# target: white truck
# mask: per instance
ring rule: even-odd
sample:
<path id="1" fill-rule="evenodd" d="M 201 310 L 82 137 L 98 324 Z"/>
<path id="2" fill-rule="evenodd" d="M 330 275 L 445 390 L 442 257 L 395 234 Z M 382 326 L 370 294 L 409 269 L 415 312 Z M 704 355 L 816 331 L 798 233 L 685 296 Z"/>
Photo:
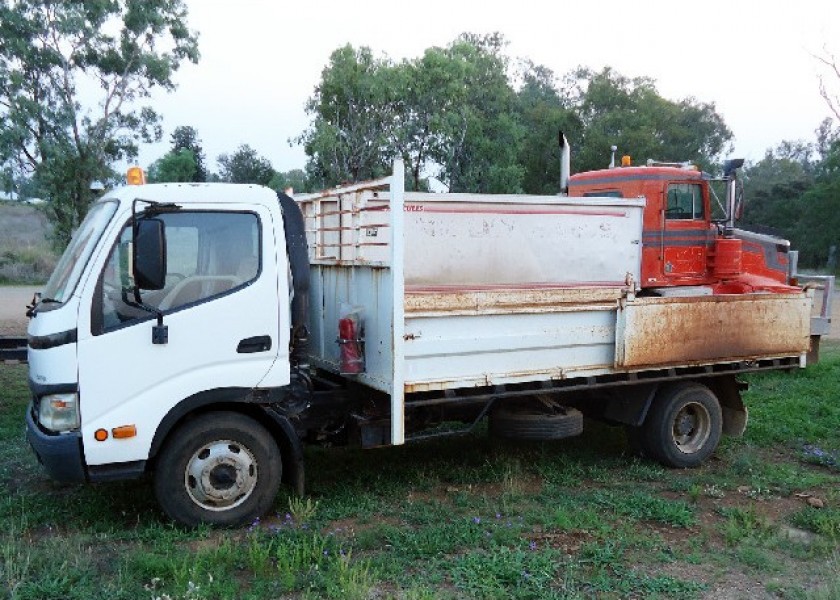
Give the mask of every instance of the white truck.
<path id="1" fill-rule="evenodd" d="M 653 206 L 651 196 L 593 192 L 582 186 L 623 174 L 626 181 L 638 182 L 640 176 L 617 168 L 594 178 L 564 176 L 564 188 L 580 197 L 405 193 L 402 163 L 396 162 L 392 177 L 296 198 L 251 185 L 175 184 L 128 186 L 108 192 L 93 205 L 30 313 L 28 356 L 32 404 L 26 415 L 29 442 L 50 476 L 63 481 L 104 481 L 153 474 L 156 496 L 168 516 L 182 523 L 242 524 L 271 509 L 282 480 L 302 495 L 304 480 L 303 447 L 306 443 L 397 445 L 441 433 L 440 423 L 464 423 L 453 432 L 467 431 L 487 417 L 491 434 L 524 439 L 554 439 L 581 433 L 583 412 L 627 427 L 647 455 L 675 468 L 697 466 L 713 452 L 722 433 L 740 435 L 748 421 L 736 376 L 745 372 L 803 367 L 814 337 L 826 330 L 830 305 L 812 319 L 814 289 L 799 287 L 786 269 L 782 282 L 755 272 L 745 249 L 736 256 L 733 228 L 712 221 L 707 183 L 681 167 L 646 167 L 656 185 L 675 185 L 674 202 L 693 202 L 692 224 L 702 212 L 704 280 L 666 279 L 699 255 L 666 218 L 669 207 Z M 790 251 L 782 240 L 771 239 L 774 253 L 758 267 L 788 262 Z M 827 282 L 823 304 L 830 304 L 833 282 Z M 663 222 L 659 237 L 648 230 Z M 668 260 L 654 261 L 657 247 Z M 660 281 L 648 270 L 662 268 Z"/>

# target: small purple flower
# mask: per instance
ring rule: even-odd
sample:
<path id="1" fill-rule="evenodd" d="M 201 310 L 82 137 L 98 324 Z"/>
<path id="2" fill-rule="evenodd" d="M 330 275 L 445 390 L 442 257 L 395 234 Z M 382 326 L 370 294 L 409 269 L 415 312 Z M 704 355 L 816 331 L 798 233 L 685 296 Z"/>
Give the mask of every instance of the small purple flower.
<path id="1" fill-rule="evenodd" d="M 531 541 L 529 544 L 529 548 L 532 552 L 533 551 L 537 550 L 537 545 L 536 541 Z"/>
<path id="2" fill-rule="evenodd" d="M 325 549 L 324 551 L 323 549 L 323 554 L 325 557 L 329 555 L 329 550 Z"/>
<path id="3" fill-rule="evenodd" d="M 502 514 L 497 512 L 495 516 L 496 519 L 498 520 L 502 518 Z"/>
<path id="4" fill-rule="evenodd" d="M 346 555 L 346 554 L 343 548 L 341 549 L 340 550 L 340 555 L 343 557 L 347 556 Z"/>
<path id="5" fill-rule="evenodd" d="M 472 522 L 475 524 L 479 524 L 481 521 L 480 517 L 476 516 L 477 517 L 473 517 Z"/>

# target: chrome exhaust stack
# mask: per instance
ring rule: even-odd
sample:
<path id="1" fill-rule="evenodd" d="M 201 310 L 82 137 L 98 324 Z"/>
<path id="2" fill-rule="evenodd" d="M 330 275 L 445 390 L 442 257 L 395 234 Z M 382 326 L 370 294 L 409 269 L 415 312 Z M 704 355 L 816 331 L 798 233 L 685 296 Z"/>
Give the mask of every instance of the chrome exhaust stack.
<path id="1" fill-rule="evenodd" d="M 559 131 L 559 144 L 561 153 L 560 158 L 560 195 L 568 195 L 568 183 L 570 175 L 570 146 L 565 136 L 562 131 Z"/>

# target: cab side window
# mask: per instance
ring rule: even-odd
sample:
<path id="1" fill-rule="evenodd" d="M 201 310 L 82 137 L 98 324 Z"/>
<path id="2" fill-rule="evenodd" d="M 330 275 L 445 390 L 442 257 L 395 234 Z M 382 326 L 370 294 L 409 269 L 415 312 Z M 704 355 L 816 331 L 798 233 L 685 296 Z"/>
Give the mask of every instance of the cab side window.
<path id="1" fill-rule="evenodd" d="M 583 197 L 608 197 L 621 198 L 624 196 L 620 190 L 604 190 L 602 191 L 591 191 L 583 193 Z"/>
<path id="2" fill-rule="evenodd" d="M 666 212 L 666 218 L 670 219 L 695 220 L 701 220 L 705 218 L 705 215 L 702 192 L 702 188 L 700 184 L 690 184 L 682 183 L 668 185 Z"/>
<path id="3" fill-rule="evenodd" d="M 110 254 L 100 278 L 92 316 L 94 335 L 152 316 L 142 305 L 168 313 L 190 305 L 211 300 L 248 284 L 257 278 L 260 271 L 260 230 L 257 215 L 249 213 L 192 212 L 163 213 L 159 218 L 164 221 L 166 234 L 167 268 L 166 282 L 163 290 L 143 291 L 136 295 L 131 271 L 132 239 L 131 225 L 127 223 Z"/>

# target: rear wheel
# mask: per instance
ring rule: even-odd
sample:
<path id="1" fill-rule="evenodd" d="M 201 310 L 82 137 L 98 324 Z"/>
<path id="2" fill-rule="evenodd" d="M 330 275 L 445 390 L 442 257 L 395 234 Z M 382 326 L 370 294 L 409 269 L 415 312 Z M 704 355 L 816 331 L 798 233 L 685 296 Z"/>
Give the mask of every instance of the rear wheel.
<path id="1" fill-rule="evenodd" d="M 719 402 L 711 390 L 705 386 L 697 383 L 679 383 L 663 388 L 658 392 L 650 411 L 642 427 L 642 449 L 645 454 L 668 466 L 680 468 L 697 467 L 712 454 L 719 443 L 722 427 L 722 414 Z"/>
<path id="2" fill-rule="evenodd" d="M 155 476 L 155 490 L 158 501 L 168 516 L 177 521 L 190 526 L 206 523 L 224 526 L 242 525 L 267 512 L 273 503 L 279 487 L 282 471 L 280 454 L 272 437 L 264 427 L 249 417 L 232 412 L 213 412 L 196 417 L 174 432 L 160 453 Z"/>

